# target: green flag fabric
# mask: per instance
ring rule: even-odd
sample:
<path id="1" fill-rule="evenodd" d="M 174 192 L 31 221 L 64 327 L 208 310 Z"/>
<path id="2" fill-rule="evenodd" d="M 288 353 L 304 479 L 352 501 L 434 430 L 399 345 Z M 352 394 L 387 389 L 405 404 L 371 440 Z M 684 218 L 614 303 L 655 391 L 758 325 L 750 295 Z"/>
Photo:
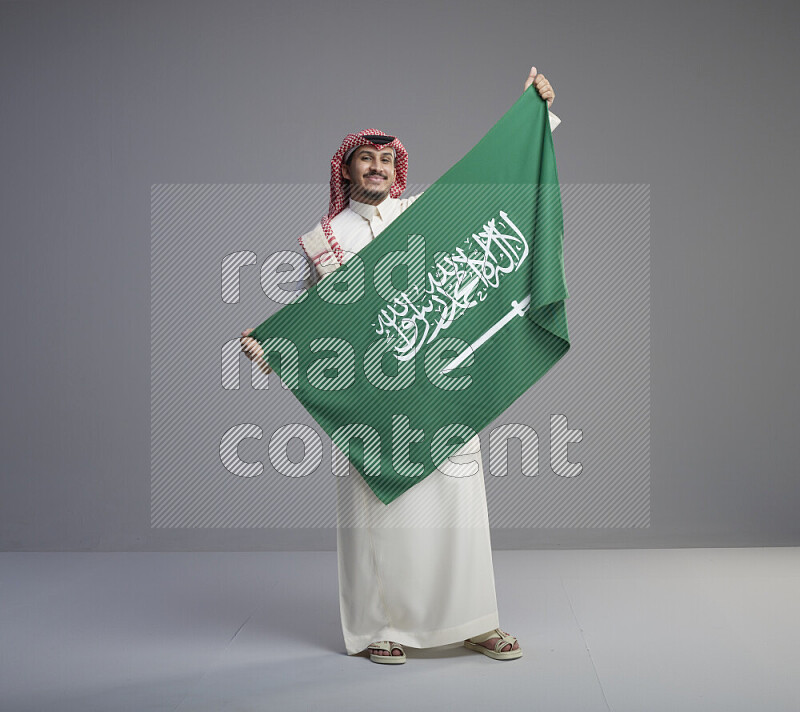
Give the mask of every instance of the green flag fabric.
<path id="1" fill-rule="evenodd" d="M 564 299 L 568 298 L 563 263 L 563 219 L 554 151 L 545 101 L 530 87 L 470 151 L 427 190 L 375 239 L 335 270 L 262 323 L 250 335 L 261 343 L 268 362 L 385 505 L 425 478 L 541 378 L 570 348 Z"/>

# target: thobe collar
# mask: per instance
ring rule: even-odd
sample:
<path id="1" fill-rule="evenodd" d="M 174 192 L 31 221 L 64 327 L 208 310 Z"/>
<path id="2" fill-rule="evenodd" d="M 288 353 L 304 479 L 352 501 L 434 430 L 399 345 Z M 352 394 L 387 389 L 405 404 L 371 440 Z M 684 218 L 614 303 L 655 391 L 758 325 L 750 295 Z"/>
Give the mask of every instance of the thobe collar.
<path id="1" fill-rule="evenodd" d="M 349 207 L 355 212 L 367 220 L 370 220 L 377 215 L 383 220 L 386 216 L 386 211 L 388 207 L 388 201 L 392 199 L 388 195 L 382 202 L 376 205 L 367 204 L 356 201 L 351 198 L 349 201 Z"/>

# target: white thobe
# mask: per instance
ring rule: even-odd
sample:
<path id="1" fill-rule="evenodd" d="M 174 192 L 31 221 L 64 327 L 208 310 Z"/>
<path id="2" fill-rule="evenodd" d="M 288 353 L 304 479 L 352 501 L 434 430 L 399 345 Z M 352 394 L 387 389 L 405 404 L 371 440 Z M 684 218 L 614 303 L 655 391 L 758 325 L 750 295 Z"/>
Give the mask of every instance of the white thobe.
<path id="1" fill-rule="evenodd" d="M 378 640 L 391 640 L 411 647 L 424 648 L 456 643 L 499 627 L 488 514 L 480 440 L 477 435 L 432 473 L 387 505 L 380 501 L 351 463 L 348 476 L 336 477 L 338 574 L 341 619 L 346 652 L 354 655 Z M 331 220 L 331 227 L 345 253 L 357 253 L 399 216 L 418 196 L 405 199 L 388 198 L 376 206 L 350 201 L 349 206 Z M 561 120 L 550 112 L 551 131 Z"/>

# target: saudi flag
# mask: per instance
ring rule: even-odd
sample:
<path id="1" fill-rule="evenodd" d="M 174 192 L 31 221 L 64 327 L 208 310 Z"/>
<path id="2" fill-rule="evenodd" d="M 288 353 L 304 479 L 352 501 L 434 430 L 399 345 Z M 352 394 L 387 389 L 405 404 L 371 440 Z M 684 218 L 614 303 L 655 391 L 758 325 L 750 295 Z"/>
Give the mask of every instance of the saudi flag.
<path id="1" fill-rule="evenodd" d="M 563 264 L 563 220 L 554 151 L 545 101 L 530 87 L 473 148 L 374 240 L 334 271 L 260 325 L 251 334 L 263 347 L 267 361 L 385 505 L 425 478 L 541 378 L 570 348 L 564 300 L 568 297 Z"/>

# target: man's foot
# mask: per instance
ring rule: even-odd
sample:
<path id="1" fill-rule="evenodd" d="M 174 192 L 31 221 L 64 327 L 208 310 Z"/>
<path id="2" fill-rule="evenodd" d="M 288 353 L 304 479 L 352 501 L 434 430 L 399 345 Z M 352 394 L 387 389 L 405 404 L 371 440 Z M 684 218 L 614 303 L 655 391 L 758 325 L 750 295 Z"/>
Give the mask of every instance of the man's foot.
<path id="1" fill-rule="evenodd" d="M 374 644 L 368 647 L 371 654 L 372 653 L 382 655 L 389 655 L 390 651 L 380 648 L 378 644 Z M 399 656 L 403 654 L 403 650 L 395 648 L 391 650 L 391 654 L 394 655 Z M 399 644 L 388 641 L 392 645 L 399 645 Z"/>
<path id="2" fill-rule="evenodd" d="M 470 639 L 471 642 L 475 642 L 490 650 L 495 650 L 496 643 L 501 639 L 497 636 L 487 639 L 489 640 L 478 642 Z M 519 650 L 519 644 L 516 639 L 512 645 L 508 643 L 502 647 L 500 652 L 507 652 L 511 650 Z M 502 631 L 506 635 L 510 635 L 504 631 Z M 478 639 L 484 636 L 476 636 Z"/>
<path id="3" fill-rule="evenodd" d="M 380 642 L 369 645 L 368 650 L 370 654 L 370 659 L 376 662 L 389 662 L 398 663 L 405 662 L 406 658 L 404 650 L 400 644 L 392 641 L 380 641 Z M 391 660 L 387 659 L 383 661 L 383 658 L 391 658 Z"/>
<path id="4" fill-rule="evenodd" d="M 497 628 L 482 635 L 476 636 L 468 640 L 464 641 L 464 646 L 471 650 L 482 653 L 496 660 L 508 660 L 518 658 L 522 656 L 522 651 L 516 638 L 501 629 Z"/>

